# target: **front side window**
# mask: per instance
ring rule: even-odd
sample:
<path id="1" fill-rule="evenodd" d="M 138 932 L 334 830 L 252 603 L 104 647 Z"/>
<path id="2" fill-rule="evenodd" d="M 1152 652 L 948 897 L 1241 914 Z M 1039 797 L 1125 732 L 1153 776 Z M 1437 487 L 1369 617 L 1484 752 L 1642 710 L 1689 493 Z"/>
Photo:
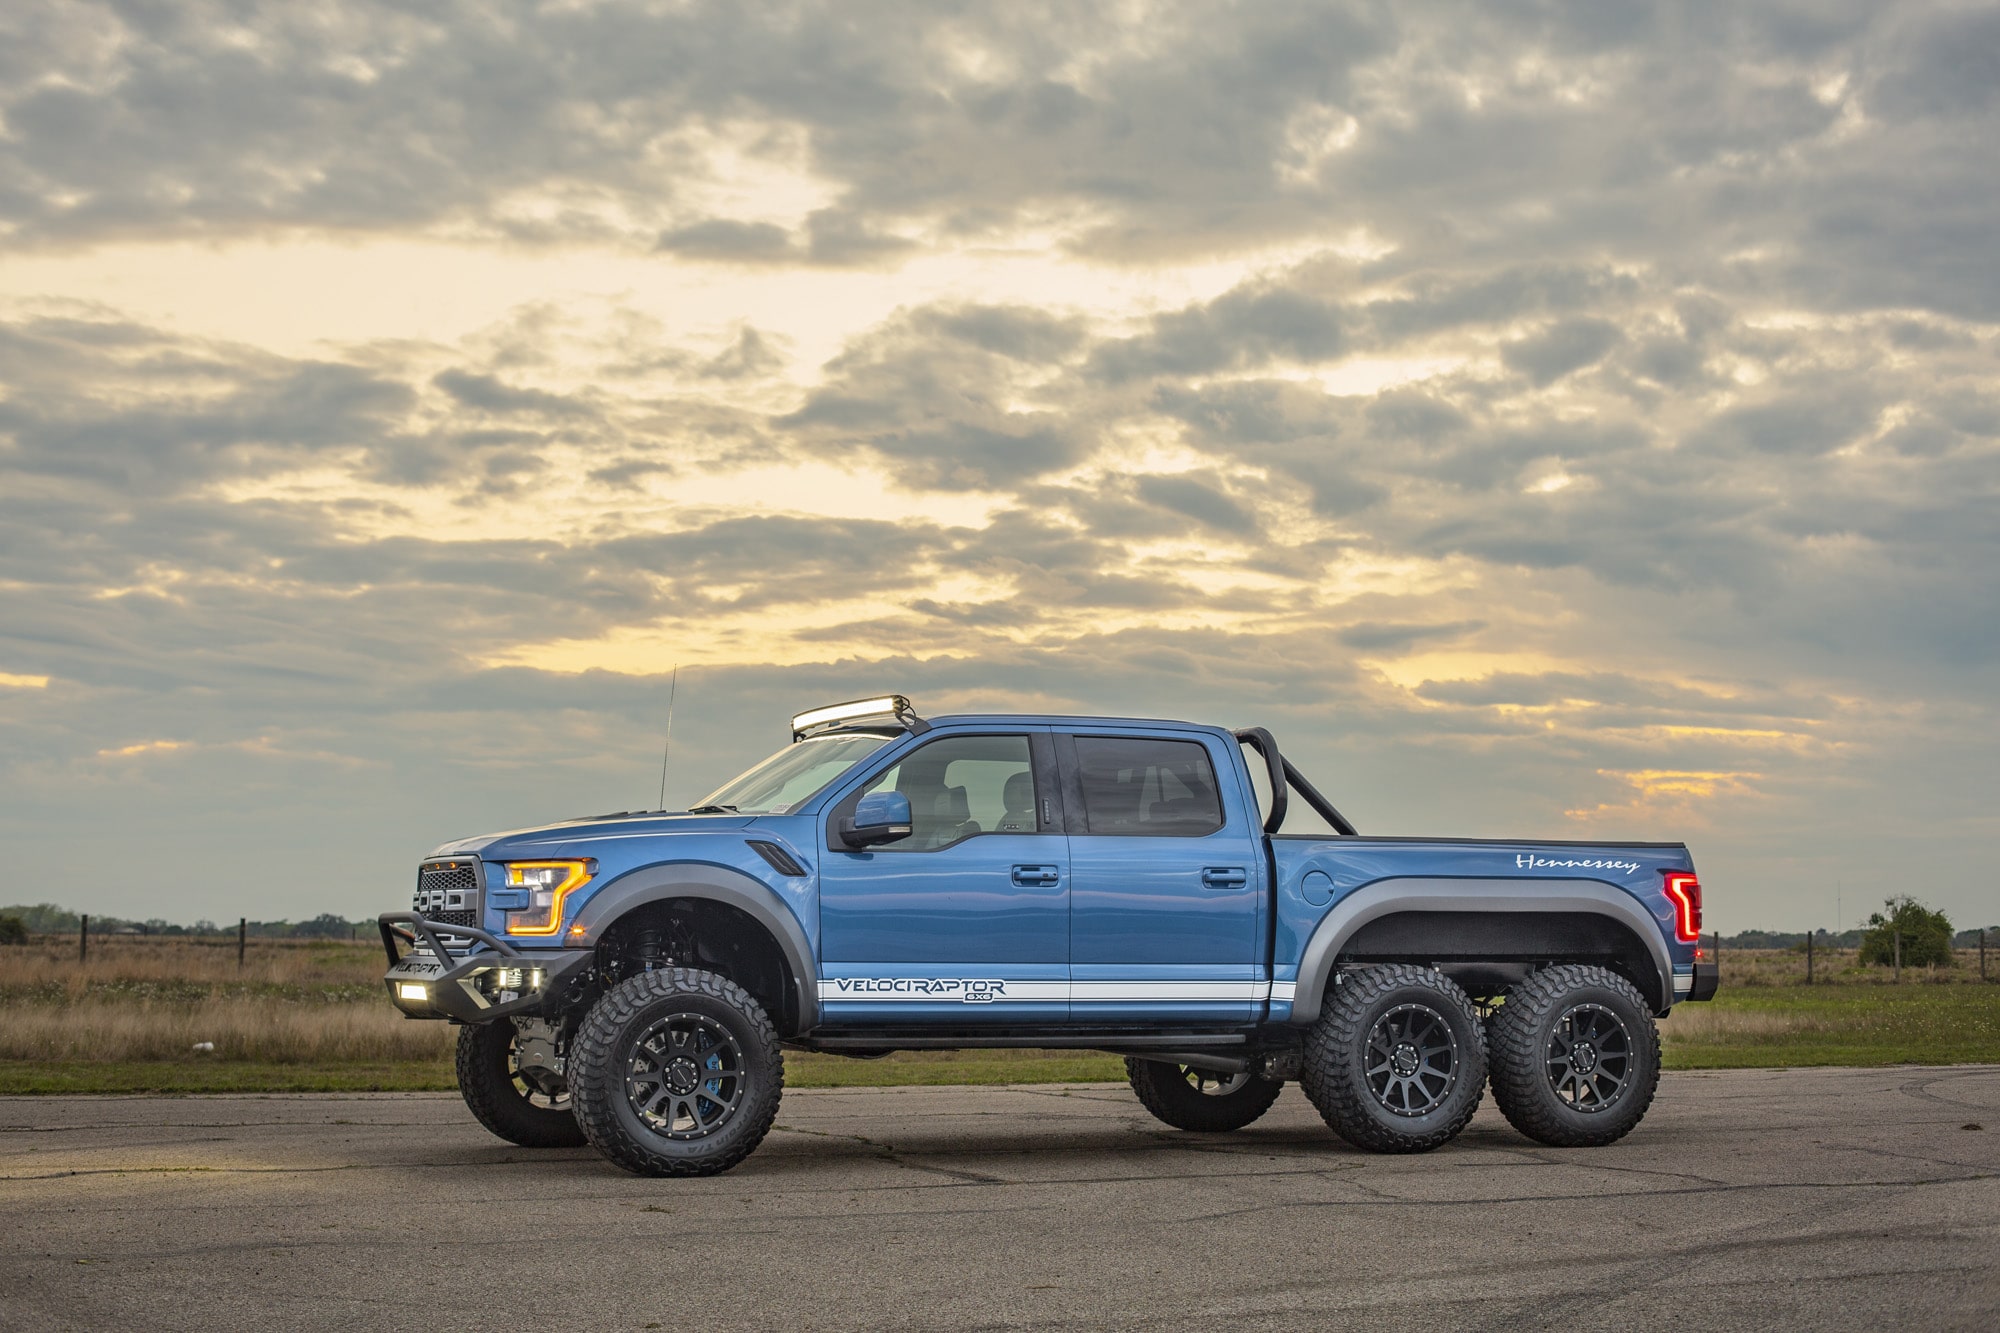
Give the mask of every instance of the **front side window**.
<path id="1" fill-rule="evenodd" d="M 1078 736 L 1073 739 L 1079 764 L 1087 831 L 1092 834 L 1174 837 L 1200 837 L 1220 829 L 1224 822 L 1214 770 L 1205 747 L 1198 742 L 1112 737 Z"/>
<path id="2" fill-rule="evenodd" d="M 838 733 L 811 737 L 784 748 L 694 805 L 695 810 L 721 810 L 751 814 L 782 814 L 813 796 L 885 745 L 892 738 L 876 733 Z"/>
<path id="3" fill-rule="evenodd" d="M 884 772 L 867 790 L 871 792 L 899 791 L 910 799 L 913 829 L 911 837 L 873 849 L 881 852 L 938 850 L 980 833 L 1038 833 L 1035 784 L 1029 739 L 1025 736 L 964 736 L 939 739 L 918 749 Z"/>

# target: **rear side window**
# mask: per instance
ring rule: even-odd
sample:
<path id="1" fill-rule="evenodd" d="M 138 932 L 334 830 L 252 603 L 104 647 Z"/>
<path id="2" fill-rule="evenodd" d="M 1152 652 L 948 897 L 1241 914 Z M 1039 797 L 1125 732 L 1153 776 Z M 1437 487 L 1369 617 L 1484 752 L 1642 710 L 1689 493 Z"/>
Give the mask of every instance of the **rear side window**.
<path id="1" fill-rule="evenodd" d="M 1074 741 L 1079 767 L 1088 833 L 1136 836 L 1189 837 L 1206 835 L 1220 829 L 1224 823 L 1214 771 L 1205 746 L 1195 742 L 1111 737 L 1075 736 Z"/>

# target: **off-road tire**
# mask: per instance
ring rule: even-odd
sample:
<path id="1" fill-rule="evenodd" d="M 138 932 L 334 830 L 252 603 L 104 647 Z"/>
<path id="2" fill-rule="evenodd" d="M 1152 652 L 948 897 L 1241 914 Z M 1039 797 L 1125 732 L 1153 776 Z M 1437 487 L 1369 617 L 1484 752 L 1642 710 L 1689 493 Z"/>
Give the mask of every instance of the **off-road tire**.
<path id="1" fill-rule="evenodd" d="M 1263 1115 L 1282 1092 L 1283 1084 L 1248 1072 L 1235 1076 L 1234 1080 L 1167 1061 L 1127 1058 L 1125 1062 L 1129 1082 L 1138 1099 L 1157 1119 L 1177 1129 L 1199 1132 L 1226 1132 L 1243 1128 Z M 1195 1085 L 1198 1078 L 1203 1083 L 1220 1082 L 1220 1090 L 1209 1091 Z"/>
<path id="2" fill-rule="evenodd" d="M 1617 1141 L 1641 1121 L 1657 1090 L 1661 1061 L 1658 1029 L 1648 1005 L 1630 981 L 1602 967 L 1568 964 L 1545 968 L 1510 990 L 1492 1020 L 1489 1037 L 1491 1078 L 1496 1104 L 1511 1124 L 1525 1136 L 1553 1147 L 1597 1147 Z M 1575 1066 L 1575 1056 L 1558 1056 L 1558 1027 L 1581 1007 L 1595 1025 L 1609 1031 L 1607 1016 L 1616 1018 L 1624 1039 L 1623 1087 L 1601 1110 L 1579 1109 L 1575 1103 L 1586 1099 L 1575 1085 L 1567 1098 L 1556 1087 Z M 1602 1056 L 1592 1055 L 1593 1068 L 1609 1068 Z"/>
<path id="3" fill-rule="evenodd" d="M 1413 1153 L 1433 1150 L 1454 1138 L 1472 1118 L 1482 1098 L 1487 1074 L 1482 1025 L 1473 1003 L 1457 984 L 1433 969 L 1407 964 L 1391 964 L 1348 970 L 1327 997 L 1321 1016 L 1307 1033 L 1299 1082 L 1333 1132 L 1358 1148 L 1381 1153 Z M 1404 1114 L 1392 1109 L 1371 1085 L 1370 1046 L 1380 1024 L 1394 1025 L 1419 1022 L 1432 1032 L 1447 1035 L 1448 1077 L 1413 1094 L 1404 1086 L 1405 1106 L 1414 1094 L 1426 1099 L 1419 1114 Z M 1426 1056 L 1413 1073 L 1435 1068 Z M 1372 1077 L 1383 1077 L 1379 1058 Z"/>
<path id="4" fill-rule="evenodd" d="M 480 1123 L 497 1136 L 518 1145 L 533 1148 L 579 1147 L 586 1141 L 568 1102 L 539 1106 L 516 1075 L 511 1058 L 515 1032 L 510 1018 L 461 1027 L 456 1046 L 455 1065 L 458 1084 L 466 1104 Z"/>
<path id="5" fill-rule="evenodd" d="M 714 1175 L 732 1168 L 758 1146 L 774 1122 L 783 1088 L 783 1061 L 778 1035 L 763 1008 L 741 987 L 719 974 L 688 968 L 667 968 L 644 973 L 622 982 L 599 999 L 586 1016 L 569 1050 L 568 1071 L 576 1117 L 590 1143 L 611 1163 L 638 1175 L 683 1177 Z M 744 1085 L 718 1127 L 697 1137 L 675 1138 L 647 1124 L 627 1091 L 639 1040 L 675 1015 L 712 1023 L 735 1045 L 736 1076 Z"/>

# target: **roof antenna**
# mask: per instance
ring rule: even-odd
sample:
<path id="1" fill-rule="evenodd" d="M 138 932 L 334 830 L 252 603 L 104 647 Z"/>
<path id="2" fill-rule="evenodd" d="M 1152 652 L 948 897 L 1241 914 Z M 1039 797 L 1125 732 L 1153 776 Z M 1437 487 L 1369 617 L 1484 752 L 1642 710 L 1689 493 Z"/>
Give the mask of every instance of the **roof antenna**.
<path id="1" fill-rule="evenodd" d="M 670 690 L 667 714 L 666 737 L 663 752 L 659 802 L 655 809 L 665 811 L 664 801 L 668 762 L 671 749 L 671 733 L 673 721 L 674 701 L 677 689 L 678 664 L 675 664 L 670 681 Z"/>

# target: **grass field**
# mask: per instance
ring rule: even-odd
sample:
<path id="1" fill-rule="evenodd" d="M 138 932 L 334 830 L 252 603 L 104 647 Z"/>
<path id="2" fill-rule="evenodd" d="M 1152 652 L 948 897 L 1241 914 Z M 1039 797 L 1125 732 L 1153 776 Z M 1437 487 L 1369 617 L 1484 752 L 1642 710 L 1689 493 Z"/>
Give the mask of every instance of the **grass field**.
<path id="1" fill-rule="evenodd" d="M 388 1004 L 379 981 L 384 962 L 378 945 L 341 942 L 254 940 L 239 970 L 234 941 L 120 937 L 94 941 L 89 962 L 77 963 L 72 940 L 0 949 L 0 1093 L 152 1093 L 450 1089 L 454 1086 L 449 1059 L 454 1032 L 442 1023 L 406 1021 Z M 1975 954 L 1965 954 L 1955 969 L 1905 969 L 1901 985 L 1892 983 L 1887 969 L 1858 967 L 1851 953 L 1815 958 L 1815 985 L 1805 986 L 1803 954 L 1743 950 L 1723 953 L 1723 992 L 1710 1004 L 1681 1006 L 1662 1026 L 1668 1068 L 2000 1062 L 2000 984 L 1979 985 Z M 787 1084 L 798 1087 L 1123 1080 L 1121 1061 L 1093 1053 L 1028 1051 L 907 1052 L 871 1062 L 795 1051 L 787 1056 Z M 2000 952 L 1990 961 L 2000 982 Z"/>

